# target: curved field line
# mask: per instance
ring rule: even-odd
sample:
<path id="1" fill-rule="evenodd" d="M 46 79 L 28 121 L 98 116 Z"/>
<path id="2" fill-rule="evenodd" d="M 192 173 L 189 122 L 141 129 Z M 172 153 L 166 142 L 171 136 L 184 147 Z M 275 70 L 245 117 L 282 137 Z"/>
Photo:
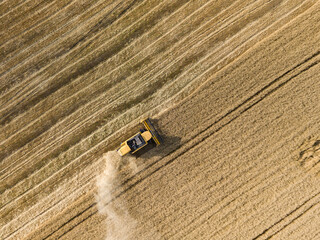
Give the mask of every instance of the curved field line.
<path id="1" fill-rule="evenodd" d="M 133 60 L 132 59 L 135 57 L 140 54 L 141 56 L 141 52 L 137 52 L 137 53 L 133 55 L 134 56 L 126 60 L 126 62 L 123 63 L 120 63 L 122 64 L 116 67 L 116 68 L 112 70 L 112 72 L 119 69 L 120 67 L 125 66 L 127 61 Z M 86 88 L 88 88 L 92 86 L 94 84 L 96 84 L 96 82 L 101 80 L 101 79 L 106 76 L 105 75 L 101 77 L 100 77 L 96 80 L 95 81 L 95 82 L 89 84 Z M 151 44 L 145 49 L 144 50 L 148 49 L 150 47 L 160 40 L 163 37 L 161 37 Z M 20 118 L 24 120 L 24 126 L 25 124 L 25 116 L 22 118 Z M 164 35 L 166 35 L 172 32 L 172 30 L 171 30 Z M 64 100 L 60 103 L 56 106 L 58 106 L 59 105 L 67 99 Z M 111 74 L 111 72 L 107 73 L 110 74 Z M 121 53 L 124 51 L 119 52 Z M 150 55 L 149 53 L 147 56 Z M 70 95 L 72 96 L 75 94 Z M 16 122 L 15 120 L 13 123 L 13 125 L 15 121 Z M 35 122 L 34 120 L 32 123 Z M 0 143 L 2 144 L 5 142 Z M 46 114 L 45 112 L 44 115 Z M 8 137 L 3 137 L 6 138 Z M 30 122 L 29 124 L 31 124 Z M 80 79 L 79 80 L 80 82 Z"/>
<path id="2" fill-rule="evenodd" d="M 187 52 L 185 52 L 182 56 L 180 56 L 178 60 L 175 61 L 177 62 L 181 61 L 181 60 Z M 208 37 L 204 39 L 203 42 L 208 38 L 213 36 L 213 35 L 217 33 L 215 32 L 211 34 L 207 36 Z M 192 49 L 198 45 L 202 46 L 200 45 L 204 44 L 201 42 L 197 42 L 199 43 L 190 48 L 191 49 Z M 171 63 L 169 66 L 165 67 L 168 68 L 171 64 L 171 67 L 174 63 L 175 62 Z M 187 75 L 189 73 L 187 72 L 183 75 Z M 158 73 L 158 75 L 162 74 L 160 73 L 162 72 Z M 148 74 L 151 75 L 153 75 L 153 73 Z M 149 76 L 145 77 L 145 78 L 149 78 L 147 77 Z M 105 111 L 104 109 L 103 111 Z M 121 97 L 121 94 L 120 95 Z"/>
<path id="3" fill-rule="evenodd" d="M 40 53 L 47 50 L 46 48 L 51 45 L 55 42 L 62 41 L 59 35 L 55 41 L 51 41 L 49 45 L 43 47 L 42 50 L 44 51 L 35 51 L 30 54 L 28 50 L 34 46 L 35 48 L 39 46 L 37 45 L 54 35 L 60 30 L 70 25 L 74 22 L 79 18 L 96 7 L 98 5 L 102 3 L 97 0 L 96 5 L 90 5 L 85 11 L 80 14 L 78 12 L 74 12 L 72 16 L 65 17 L 67 24 L 62 21 L 57 22 L 54 30 L 49 32 L 41 33 L 43 34 L 34 41 L 33 39 L 30 45 L 26 39 L 29 35 L 42 29 L 44 32 L 48 28 L 47 25 L 49 24 L 53 25 L 54 19 L 57 19 L 59 15 L 63 15 L 68 9 L 78 7 L 77 2 L 73 0 L 69 0 L 69 2 L 65 3 L 62 7 L 57 9 L 57 10 L 41 21 L 29 27 L 19 34 L 13 37 L 0 47 L 3 49 L 9 49 L 5 60 L 2 64 L 3 66 L 1 69 L 0 77 L 4 75 L 4 78 L 17 67 L 29 60 L 35 55 L 40 55 Z M 9 63 L 20 57 L 25 52 L 25 59 L 19 61 L 11 67 Z M 17 48 L 10 49 L 11 46 L 15 41 L 22 42 Z M 86 3 L 81 3 L 84 4 L 89 5 L 89 1 Z M 75 30 L 79 25 L 71 30 Z M 2 89 L 0 92 L 4 92 Z M 108 3 L 107 7 L 110 5 Z M 102 10 L 98 11 L 101 12 Z"/>
<path id="4" fill-rule="evenodd" d="M 56 59 L 47 66 L 40 68 L 43 69 L 39 72 L 36 72 L 28 76 L 29 77 L 23 80 L 24 81 L 19 82 L 11 88 L 10 89 L 6 89 L 6 91 L 3 90 L 1 91 L 5 93 L 0 97 L 3 99 L 5 99 L 7 95 L 13 94 L 13 96 L 9 98 L 10 99 L 6 101 L 9 101 L 13 99 L 15 94 L 16 95 L 22 92 L 24 87 L 25 88 L 31 85 L 32 82 L 27 84 L 25 82 L 31 78 L 35 78 L 35 77 L 40 75 L 40 73 L 44 73 L 53 63 L 58 62 L 59 62 L 60 58 L 65 55 L 63 53 L 62 56 L 60 56 L 59 55 L 59 59 Z M 57 30 L 63 28 L 63 26 L 67 26 L 71 23 L 67 23 Z M 44 54 L 49 49 L 45 48 L 43 50 Z M 87 22 L 93 18 L 96 14 L 94 16 L 89 18 L 86 22 Z M 60 38 L 57 38 L 54 42 L 58 42 Z M 108 15 L 114 11 L 112 9 L 108 14 Z M 95 36 L 89 39 L 88 40 L 88 41 L 92 40 Z M 73 51 L 69 51 L 68 54 L 73 53 Z M 40 56 L 42 55 L 36 54 L 36 56 Z M 78 27 L 76 27 L 71 30 L 74 30 Z M 7 102 L 4 101 L 2 105 Z M 50 46 L 53 48 L 56 46 Z M 69 35 L 63 34 L 67 36 L 64 37 L 66 37 Z M 31 59 L 27 58 L 32 61 L 32 57 Z M 108 8 L 109 6 L 105 7 Z M 92 10 L 92 7 L 91 9 L 88 10 Z M 97 14 L 100 13 L 99 11 Z M 117 4 L 116 8 L 118 6 Z M 67 32 L 68 33 L 72 31 Z M 6 84 L 9 85 L 11 84 Z M 20 86 L 20 91 L 19 89 Z M 14 92 L 16 93 L 11 93 Z"/>
<path id="5" fill-rule="evenodd" d="M 70 79 L 66 79 L 66 80 L 70 81 Z M 76 74 L 77 74 L 77 73 L 76 72 Z M 55 91 L 55 90 L 54 89 L 54 91 Z"/>
<path id="6" fill-rule="evenodd" d="M 175 30 L 181 24 L 179 24 L 164 35 L 160 38 L 158 39 L 146 48 L 145 47 L 144 51 L 147 51 L 147 48 L 152 47 L 150 46 L 154 44 L 157 42 L 165 36 Z M 189 35 L 180 40 L 169 49 L 165 51 L 167 52 L 164 53 L 169 53 L 171 49 L 171 48 L 176 47 L 177 44 L 183 41 L 185 41 L 186 38 L 190 36 Z M 92 86 L 92 84 L 91 84 L 84 88 L 86 89 L 90 89 Z M 122 64 L 115 69 L 111 71 L 114 71 L 119 68 L 123 65 L 127 64 L 125 63 Z M 89 102 L 88 103 L 88 104 L 92 104 L 92 103 L 98 96 Z M 132 58 L 139 54 L 141 54 L 142 53 L 138 53 L 133 56 L 133 57 L 127 60 L 132 60 Z M 145 70 L 148 69 L 148 66 L 141 70 L 140 71 L 140 72 Z M 96 80 L 97 81 L 103 78 L 105 78 L 104 74 L 103 76 Z M 15 133 L 15 135 L 20 133 L 23 129 L 22 128 L 19 132 Z M 33 123 L 38 120 L 36 120 L 32 122 L 29 124 L 33 124 Z M 149 76 L 153 74 L 154 73 L 148 73 Z M 3 144 L 7 139 L 4 141 L 0 143 Z M 68 100 L 66 99 L 61 102 Z M 14 137 L 15 136 L 11 136 L 10 138 Z M 30 126 L 32 125 L 28 125 L 26 127 Z M 180 23 L 182 24 L 184 21 Z M 61 104 L 60 102 L 57 106 L 60 104 Z M 84 89 L 80 90 L 83 91 Z M 72 97 L 71 95 L 69 98 Z M 199 29 L 201 27 L 200 25 Z M 110 73 L 111 72 L 107 73 L 110 74 Z M 46 111 L 45 115 L 47 113 Z M 103 96 L 102 99 L 104 98 Z M 206 31 L 208 31 L 207 29 Z M 198 43 L 197 45 L 199 45 Z M 170 65 L 172 65 L 171 63 Z M 136 72 L 135 74 L 137 74 Z M 131 77 L 133 77 L 132 75 Z M 185 56 L 185 53 L 184 54 Z"/>
<path id="7" fill-rule="evenodd" d="M 10 10 L 1 15 L 0 18 L 4 17 L 5 15 L 9 14 L 21 5 L 27 2 L 28 1 L 22 0 L 19 1 L 21 2 L 17 1 L 19 3 L 14 6 L 11 5 Z M 12 0 L 5 0 L 0 3 L 1 4 L 0 9 L 2 9 L 3 5 L 9 2 L 10 1 L 10 3 L 14 2 Z"/>
<path id="8" fill-rule="evenodd" d="M 116 67 L 118 68 L 111 70 L 114 71 L 121 67 L 126 65 L 127 61 L 131 60 L 132 58 L 139 54 L 140 53 L 136 53 L 136 54 L 125 62 L 118 66 Z M 86 86 L 86 88 L 90 89 L 88 88 L 94 84 L 95 83 L 90 83 L 90 85 Z M 156 42 L 159 40 L 157 40 L 148 46 L 146 47 L 148 48 Z M 102 77 L 106 77 L 104 76 L 103 76 L 98 79 L 99 81 Z M 163 37 L 159 38 L 160 39 Z M 71 95 L 72 96 L 75 94 Z M 3 143 L 2 141 L 1 144 Z M 63 101 L 65 101 L 64 99 Z"/>
<path id="9" fill-rule="evenodd" d="M 213 34 L 208 35 L 211 37 Z M 208 31 L 207 29 L 206 31 Z M 200 44 L 202 44 L 201 42 Z M 209 28 L 209 30 L 210 30 L 210 29 Z M 198 45 L 199 45 L 199 44 L 198 43 Z M 172 64 L 171 63 L 171 65 L 172 65 Z"/>
<path id="10" fill-rule="evenodd" d="M 14 33 L 14 31 L 26 22 L 31 22 L 31 20 L 35 15 L 39 15 L 46 11 L 50 10 L 51 7 L 55 7 L 54 6 L 56 2 L 54 0 L 35 12 L 34 14 L 22 19 L 21 22 L 19 22 L 7 28 L 5 34 L 4 38 L 2 35 L 2 40 L 4 40 L 4 42 L 0 44 L 0 48 L 1 47 L 6 44 L 9 43 L 15 42 L 11 40 L 14 39 L 30 29 L 31 27 L 31 29 L 35 26 L 39 25 L 42 22 L 46 20 L 46 16 L 44 16 L 37 21 L 32 20 L 32 25 L 28 27 L 23 29 L 22 31 L 17 34 L 15 34 Z M 10 53 L 7 53 L 6 51 L 6 56 L 9 56 Z M 9 34 L 14 34 L 15 35 L 12 36 Z M 7 59 L 6 58 L 4 63 L 5 63 Z M 69 0 L 71 1 L 73 0 Z"/>
<path id="11" fill-rule="evenodd" d="M 36 12 L 39 11 L 40 11 L 49 6 L 54 4 L 55 0 L 48 3 L 45 3 L 50 0 L 42 0 L 30 9 L 26 10 L 28 11 L 23 11 L 24 15 L 28 15 L 26 17 L 28 18 L 38 13 Z M 13 22 L 15 23 L 11 25 L 4 29 L 7 31 L 10 30 L 19 24 L 21 24 L 21 22 L 25 20 L 25 18 L 21 18 L 20 20 Z M 21 14 L 20 14 L 16 16 L 14 20 L 16 20 L 16 18 L 20 18 Z M 12 23 L 11 19 L 8 23 L 8 24 Z M 39 7 L 40 4 L 40 9 L 36 9 Z M 32 13 L 28 14 L 26 13 L 30 12 Z M 2 43 L 0 46 L 1 46 L 4 44 Z M 33 2 L 35 1 L 31 1 L 29 2 Z M 45 6 L 41 6 L 41 5 L 45 4 L 43 5 Z M 27 2 L 28 4 L 28 1 Z"/>
<path id="12" fill-rule="evenodd" d="M 15 90 L 20 87 L 22 89 L 31 84 L 26 85 L 25 80 L 27 79 L 25 79 L 21 82 L 16 83 L 18 84 L 13 85 L 11 89 L 0 90 L 4 93 L 2 97 L 2 98 L 9 94 L 10 96 L 10 92 L 15 91 L 19 93 L 23 90 Z M 72 32 L 77 29 L 78 25 L 76 27 L 72 28 L 72 30 L 67 32 L 62 35 L 65 38 L 57 38 L 48 45 L 51 46 L 52 50 L 54 50 L 55 45 L 54 47 L 53 43 L 57 43 L 60 44 L 59 41 L 65 41 L 68 36 L 67 34 L 71 33 Z M 109 7 L 109 5 L 105 7 L 104 6 L 103 10 L 99 11 L 85 21 L 88 25 L 92 19 L 93 18 L 97 18 L 97 15 L 101 14 L 102 11 Z M 47 66 L 41 68 L 41 73 L 46 72 L 44 71 L 54 63 L 59 61 L 61 57 L 62 57 L 66 54 L 65 53 L 60 56 L 59 57 L 58 55 L 59 59 L 56 59 Z M 72 23 L 68 22 L 48 36 L 49 37 L 65 27 L 71 25 L 71 24 Z M 34 57 L 36 57 L 43 56 L 39 54 L 44 52 L 49 50 L 47 48 L 43 48 L 41 52 L 40 50 L 40 53 L 37 52 Z M 98 36 L 90 36 L 92 37 L 86 40 L 88 43 Z M 35 77 L 36 75 L 40 75 L 36 72 L 27 77 Z M 31 61 L 33 60 L 32 56 L 35 54 L 33 54 L 27 58 L 27 60 Z M 78 17 L 85 15 L 85 13 L 73 19 L 74 21 L 78 19 Z M 69 55 L 75 51 L 74 49 L 73 51 L 69 51 L 67 55 Z M 115 22 L 122 18 L 123 16 L 119 17 Z M 19 63 L 15 68 L 22 64 L 23 63 Z M 95 7 L 91 7 L 93 8 L 88 9 L 89 11 L 93 9 Z M 112 13 L 114 9 L 108 13 L 108 16 L 111 12 Z M 117 9 L 119 4 L 115 6 Z M 36 43 L 40 42 L 44 42 L 40 40 Z M 6 84 L 11 86 L 13 84 Z M 11 98 L 9 100 L 13 98 L 11 96 Z M 35 45 L 34 43 L 32 46 Z M 4 88 L 6 87 L 5 85 Z"/>
<path id="13" fill-rule="evenodd" d="M 13 14 L 12 12 L 16 11 L 17 12 L 21 12 L 21 9 L 17 10 L 17 8 L 22 8 L 24 3 L 24 5 L 26 5 L 30 4 L 31 0 L 24 0 L 26 1 L 22 1 L 12 8 L 8 9 L 10 10 L 8 11 L 0 17 L 1 22 L 3 18 L 8 17 L 5 15 Z M 4 28 L 0 30 L 0 32 L 3 32 L 7 30 L 8 29 Z M 40 3 L 45 1 L 47 0 L 41 0 Z M 12 18 L 12 17 L 13 16 L 9 17 Z M 13 2 L 12 0 L 11 2 Z M 28 10 L 30 10 L 29 8 Z M 18 16 L 19 18 L 19 15 Z"/>
<path id="14" fill-rule="evenodd" d="M 149 14 L 144 15 L 141 17 L 137 19 L 132 23 L 129 25 L 119 33 L 113 36 L 106 42 L 93 50 L 86 55 L 81 57 L 72 63 L 68 65 L 63 66 L 62 68 L 55 72 L 54 76 L 50 76 L 50 79 L 52 79 L 58 75 L 59 73 L 67 71 L 69 69 L 85 59 L 88 58 L 88 55 L 92 55 L 97 52 L 101 48 L 106 46 L 122 33 L 126 32 L 136 24 L 137 23 L 142 21 L 140 20 L 146 17 L 146 15 L 150 15 L 150 11 L 152 11 L 157 8 L 159 8 L 159 5 L 157 5 L 149 11 Z M 17 85 L 2 97 L 3 98 L 8 94 L 13 91 L 25 82 L 32 78 L 36 80 L 33 80 L 32 86 L 34 87 L 38 86 L 40 80 L 38 80 L 40 73 L 47 71 L 46 70 L 54 63 L 60 62 L 59 61 L 61 57 L 60 57 L 56 59 L 48 66 L 47 66 L 38 73 L 38 72 L 35 73 L 30 76 L 21 83 Z M 25 94 L 29 95 L 33 93 L 34 90 L 31 88 L 30 90 L 24 92 L 26 92 L 27 93 L 20 94 L 21 96 L 18 95 L 18 99 L 16 100 L 17 96 L 15 95 L 9 99 L 10 102 L 10 100 L 17 101 L 22 98 L 23 98 Z M 93 36 L 87 40 L 84 42 L 88 42 L 94 39 L 97 36 Z M 76 50 L 72 50 L 67 53 L 68 56 Z M 8 104 L 8 102 L 3 102 L 3 104 Z M 122 18 L 119 18 L 115 21 L 118 21 Z M 25 88 L 26 86 L 21 86 L 21 88 Z M 17 92 L 21 92 L 25 89 L 23 89 Z M 166 4 L 162 3 L 164 4 L 159 4 L 163 6 Z M 50 80 L 45 80 L 46 83 Z M 27 86 L 31 85 L 29 82 Z M 31 91 L 31 93 L 28 94 L 28 92 L 29 91 Z M 15 102 L 11 103 L 12 104 Z M 7 108 L 2 108 L 5 109 Z"/>
<path id="15" fill-rule="evenodd" d="M 70 1 L 65 4 L 64 4 L 62 8 L 58 8 L 55 4 L 57 2 L 52 2 L 40 10 L 42 11 L 46 11 L 44 10 L 50 11 L 50 8 L 56 8 L 52 14 L 51 12 L 49 16 L 43 16 L 42 18 L 26 28 L 22 29 L 24 30 L 18 33 L 13 36 L 7 36 L 7 38 L 5 42 L 1 44 L 0 43 L 0 48 L 4 48 L 4 49 L 11 44 L 16 41 L 16 39 L 22 35 L 30 32 L 40 26 L 45 24 L 49 19 L 57 15 L 58 15 L 68 7 L 75 3 L 75 1 L 73 0 L 68 0 Z M 17 52 L 19 48 L 17 48 L 7 53 L 6 51 L 6 59 L 0 64 L 4 65 L 6 63 L 15 56 L 15 52 Z M 37 12 L 36 14 L 38 15 L 41 13 Z M 0 76 L 1 76 L 5 73 L 1 73 L 1 74 Z M 13 30 L 11 29 L 11 31 L 15 31 Z M 32 17 L 31 15 L 30 18 Z M 11 27 L 12 28 L 15 26 Z"/>
<path id="16" fill-rule="evenodd" d="M 86 15 L 90 11 L 91 11 L 99 5 L 103 5 L 104 1 L 100 0 L 94 5 L 93 5 L 85 11 L 78 15 L 74 17 L 68 22 L 63 24 L 54 31 L 53 31 L 42 38 L 31 44 L 27 46 L 15 55 L 9 57 L 6 61 L 7 64 L 9 61 L 13 61 L 17 58 L 24 53 L 27 55 L 24 59 L 19 61 L 11 66 L 9 70 L 4 70 L 3 71 L 4 67 L 1 68 L 2 73 L 0 73 L 0 77 L 4 76 L 5 77 L 13 71 L 20 66 L 25 66 L 22 64 L 26 63 L 42 53 L 49 47 L 64 40 L 64 37 L 76 30 L 79 26 L 78 24 L 70 30 L 66 30 L 63 34 L 63 29 L 68 27 L 75 23 L 78 19 Z M 32 47 L 37 48 L 39 44 L 44 42 L 59 32 L 60 31 L 62 32 L 61 36 L 57 37 L 41 48 L 31 52 L 31 55 L 29 52 L 31 51 Z M 88 18 L 88 19 L 84 20 L 82 24 L 88 22 L 99 15 L 103 11 L 107 9 L 111 4 L 107 4 L 107 5 Z M 49 20 L 57 14 L 54 14 L 47 19 Z M 6 92 L 4 90 L 0 90 L 0 93 Z"/>

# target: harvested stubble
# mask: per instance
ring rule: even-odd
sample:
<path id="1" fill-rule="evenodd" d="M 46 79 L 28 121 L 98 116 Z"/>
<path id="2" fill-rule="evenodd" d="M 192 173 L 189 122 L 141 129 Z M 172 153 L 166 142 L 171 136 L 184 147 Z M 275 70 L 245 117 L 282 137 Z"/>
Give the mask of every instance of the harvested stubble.
<path id="1" fill-rule="evenodd" d="M 35 1 L 5 0 L 0 3 L 1 42 L 0 48 L 0 239 L 104 239 L 110 227 L 108 217 L 98 212 L 96 177 L 102 173 L 106 163 L 102 157 L 103 153 L 113 150 L 125 139 L 137 131 L 139 119 L 151 115 L 164 137 L 165 144 L 140 154 L 135 160 L 137 171 L 127 171 L 125 157 L 112 192 L 113 201 L 105 203 L 107 208 L 120 201 L 126 209 L 128 218 L 134 221 L 134 229 L 125 235 L 130 239 L 148 239 L 152 236 L 161 239 L 320 239 L 319 219 L 320 183 L 320 80 L 320 2 L 315 0 L 181 1 L 132 0 L 128 1 L 77 0 L 69 1 Z"/>

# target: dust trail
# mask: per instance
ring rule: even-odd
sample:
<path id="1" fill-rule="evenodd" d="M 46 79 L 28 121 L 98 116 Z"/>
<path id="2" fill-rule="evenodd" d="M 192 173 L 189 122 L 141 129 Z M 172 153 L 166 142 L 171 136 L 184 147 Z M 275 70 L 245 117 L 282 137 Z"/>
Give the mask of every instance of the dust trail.
<path id="1" fill-rule="evenodd" d="M 137 172 L 138 169 L 133 157 L 121 158 L 116 151 L 111 151 L 104 154 L 103 158 L 105 162 L 106 166 L 103 172 L 99 175 L 97 179 L 98 195 L 96 196 L 97 200 L 97 204 L 99 212 L 107 216 L 107 234 L 106 239 L 108 240 L 115 239 L 119 240 L 126 239 L 132 239 L 135 234 L 136 230 L 137 222 L 129 213 L 124 200 L 117 199 L 110 203 L 109 203 L 114 197 L 114 189 L 119 185 L 122 175 L 120 171 L 125 164 L 131 174 Z"/>

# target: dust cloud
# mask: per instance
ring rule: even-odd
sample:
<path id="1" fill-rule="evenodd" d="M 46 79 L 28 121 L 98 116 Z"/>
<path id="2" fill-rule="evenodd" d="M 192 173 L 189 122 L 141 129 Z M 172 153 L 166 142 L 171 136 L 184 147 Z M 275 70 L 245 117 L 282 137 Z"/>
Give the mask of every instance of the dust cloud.
<path id="1" fill-rule="evenodd" d="M 120 170 L 122 165 L 124 164 L 124 160 L 120 157 L 116 151 L 111 151 L 103 154 L 103 159 L 105 162 L 105 169 L 97 178 L 98 195 L 96 196 L 98 209 L 100 213 L 107 216 L 106 223 L 107 230 L 107 234 L 106 239 L 111 240 L 115 239 L 122 240 L 132 239 L 135 234 L 136 230 L 137 222 L 129 213 L 124 200 L 120 200 L 119 198 L 115 199 L 114 191 L 119 185 L 121 178 Z M 134 161 L 136 159 L 133 157 L 126 157 L 125 160 L 129 168 L 132 173 L 136 173 L 138 170 L 137 166 Z"/>

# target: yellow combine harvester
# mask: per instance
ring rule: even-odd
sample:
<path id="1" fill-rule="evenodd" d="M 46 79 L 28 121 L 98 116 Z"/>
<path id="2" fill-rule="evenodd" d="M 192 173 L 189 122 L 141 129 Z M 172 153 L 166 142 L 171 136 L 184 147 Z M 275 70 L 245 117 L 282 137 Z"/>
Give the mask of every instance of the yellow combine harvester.
<path id="1" fill-rule="evenodd" d="M 130 138 L 121 144 L 120 148 L 117 151 L 121 157 L 129 153 L 134 153 L 144 147 L 149 143 L 153 141 L 157 146 L 161 144 L 162 140 L 161 136 L 158 133 L 153 126 L 149 118 L 148 118 L 140 122 L 144 125 L 144 129 L 140 129 L 140 132 Z"/>

